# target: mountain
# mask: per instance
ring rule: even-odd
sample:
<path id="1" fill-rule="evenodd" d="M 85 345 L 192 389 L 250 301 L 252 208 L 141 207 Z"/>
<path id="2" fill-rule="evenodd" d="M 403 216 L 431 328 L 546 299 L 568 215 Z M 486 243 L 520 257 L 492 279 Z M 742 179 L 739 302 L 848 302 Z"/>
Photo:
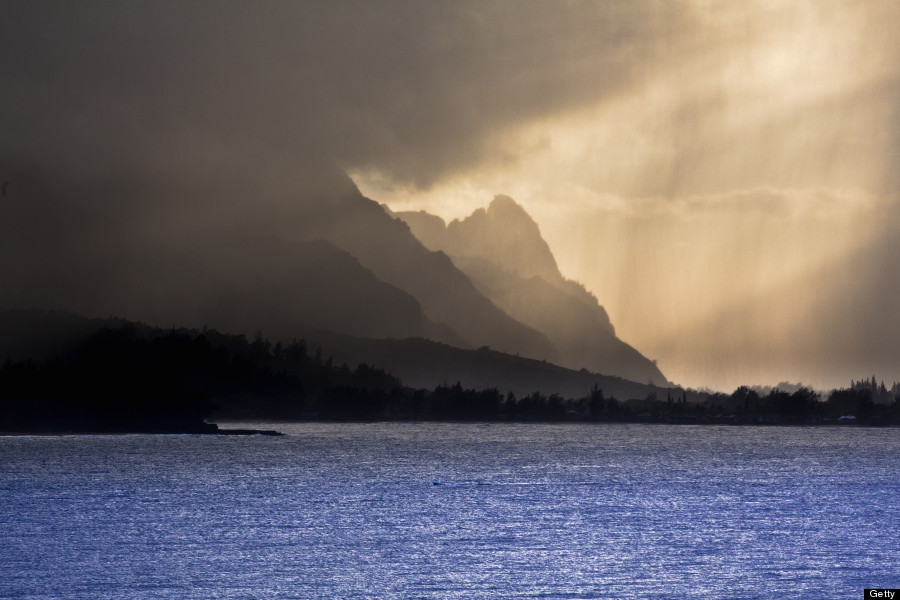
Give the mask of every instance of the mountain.
<path id="1" fill-rule="evenodd" d="M 162 177 L 121 173 L 92 176 L 54 173 L 33 169 L 12 175 L 14 190 L 0 206 L 0 308 L 37 308 L 71 311 L 90 316 L 113 315 L 160 325 L 213 326 L 250 334 L 262 330 L 273 339 L 292 338 L 300 329 L 312 327 L 363 337 L 422 337 L 465 347 L 488 346 L 541 359 L 555 360 L 553 346 L 544 335 L 512 318 L 483 295 L 446 255 L 426 249 L 403 223 L 388 216 L 377 203 L 363 197 L 344 173 L 328 164 L 308 163 L 297 166 L 274 165 L 269 171 L 249 175 L 216 169 L 166 172 Z"/>
<path id="2" fill-rule="evenodd" d="M 536 276 L 555 284 L 563 281 L 550 247 L 542 237 L 538 226 L 526 211 L 507 195 L 497 195 L 487 209 L 479 209 L 464 220 L 455 220 L 445 226 L 443 220 L 424 212 L 398 213 L 401 218 L 408 223 L 417 237 L 430 248 L 442 250 L 452 257 L 467 256 L 490 257 L 493 262 L 524 278 Z"/>
<path id="3" fill-rule="evenodd" d="M 646 398 L 652 392 L 662 397 L 676 389 L 664 384 L 649 385 L 621 377 L 562 367 L 552 363 L 499 352 L 484 347 L 476 350 L 468 350 L 424 339 L 409 339 L 405 340 L 352 338 L 328 332 L 309 331 L 304 335 L 308 343 L 322 348 L 323 354 L 332 357 L 335 363 L 353 366 L 367 362 L 374 363 L 397 377 L 406 385 L 416 388 L 430 389 L 440 385 L 452 385 L 459 382 L 464 388 L 479 389 L 495 388 L 504 394 L 511 391 L 520 398 L 535 392 L 549 395 L 555 393 L 567 398 L 578 398 L 586 396 L 594 386 L 609 396 L 613 396 L 621 400 Z"/>
<path id="4" fill-rule="evenodd" d="M 233 368 L 221 370 L 216 377 L 188 378 L 190 385 L 200 384 L 220 402 L 233 396 L 248 405 L 264 406 L 277 381 L 265 380 L 285 370 L 288 375 L 298 375 L 311 368 L 309 361 L 315 359 L 321 367 L 336 370 L 330 377 L 361 376 L 360 364 L 372 365 L 373 356 L 387 372 L 381 376 L 392 388 L 399 384 L 390 375 L 398 377 L 403 385 L 418 389 L 427 389 L 459 383 L 467 389 L 496 389 L 505 396 L 510 391 L 521 399 L 537 391 L 545 395 L 558 394 L 565 398 L 584 398 L 595 388 L 620 400 L 641 399 L 655 393 L 660 398 L 676 391 L 672 388 L 651 386 L 616 377 L 568 369 L 546 362 L 502 353 L 487 349 L 469 350 L 420 338 L 399 340 L 355 337 L 329 331 L 302 331 L 300 348 L 309 353 L 306 361 L 272 364 L 271 357 L 263 361 L 256 351 L 268 346 L 263 342 L 255 351 L 244 337 L 233 336 L 210 329 L 197 330 L 163 329 L 121 319 L 90 319 L 70 313 L 29 310 L 0 310 L 0 357 L 21 363 L 37 364 L 59 360 L 69 361 L 85 348 L 87 342 L 103 337 L 108 340 L 150 342 L 163 338 L 205 340 L 198 346 L 183 349 L 171 359 L 175 363 L 166 368 L 181 369 L 198 358 L 196 350 L 202 350 L 198 366 L 208 370 L 211 358 L 221 362 L 221 356 L 209 357 L 207 350 L 236 352 L 255 361 L 250 378 L 264 378 L 254 386 L 246 373 L 235 373 Z M 315 395 L 319 374 L 307 377 L 304 390 L 293 390 L 289 395 L 302 404 L 305 396 Z M 134 389 L 135 382 L 117 381 L 120 389 Z M 290 345 L 282 346 L 284 358 L 291 354 Z M 104 379 L 123 379 L 113 373 L 108 373 Z M 348 382 L 333 381 L 333 385 L 344 385 Z M 274 392 L 283 393 L 278 384 Z M 115 358 L 107 353 L 106 360 Z"/>
<path id="5" fill-rule="evenodd" d="M 268 195 L 255 194 L 253 202 L 243 203 L 235 210 L 230 227 L 237 231 L 252 231 L 286 240 L 325 240 L 350 254 L 380 280 L 414 297 L 429 320 L 455 332 L 457 345 L 472 347 L 489 346 L 499 350 L 552 361 L 557 359 L 554 346 L 545 335 L 511 317 L 475 287 L 467 276 L 442 252 L 429 250 L 411 232 L 405 223 L 388 215 L 379 204 L 363 196 L 353 182 L 340 170 L 322 165 L 305 165 L 292 168 L 277 175 L 276 179 L 290 184 L 273 188 Z"/>
<path id="6" fill-rule="evenodd" d="M 264 331 L 280 337 L 287 333 L 293 335 L 312 324 L 323 329 L 367 337 L 423 337 L 462 345 L 466 344 L 451 328 L 429 321 L 414 297 L 378 278 L 349 253 L 324 240 L 312 241 L 248 238 L 234 241 L 220 250 L 206 263 L 216 270 L 215 284 L 197 296 L 205 304 L 204 313 L 209 322 L 230 331 Z"/>
<path id="7" fill-rule="evenodd" d="M 289 340 L 307 331 L 326 331 L 354 338 L 397 339 L 419 338 L 458 348 L 484 348 L 541 361 L 658 384 L 667 382 L 652 364 L 616 338 L 605 312 L 585 289 L 563 278 L 534 221 L 513 201 L 502 197 L 472 218 L 445 228 L 448 249 L 425 247 L 408 225 L 365 197 L 342 171 L 328 164 L 309 162 L 299 165 L 279 164 L 257 173 L 234 172 L 211 165 L 171 166 L 152 177 L 143 171 L 92 174 L 47 172 L 35 169 L 13 174 L 13 191 L 0 206 L 0 307 L 70 311 L 91 317 L 113 316 L 163 327 L 212 327 L 249 336 L 261 331 L 272 340 Z M 372 345 L 372 354 L 357 357 L 368 364 L 388 366 Z M 437 369 L 441 376 L 468 380 L 466 371 Z M 449 255 L 471 247 L 472 256 Z M 416 378 L 415 372 L 404 368 L 404 377 Z M 437 361 L 444 355 L 428 352 Z"/>
<path id="8" fill-rule="evenodd" d="M 523 208 L 507 196 L 497 196 L 487 209 L 478 209 L 468 218 L 454 221 L 447 225 L 438 217 L 422 212 L 402 212 L 394 214 L 405 221 L 416 236 L 429 248 L 446 252 L 482 293 L 517 320 L 545 334 L 554 345 L 561 365 L 619 376 L 636 381 L 666 384 L 667 380 L 654 363 L 617 337 L 607 314 L 596 298 L 579 283 L 565 279 L 560 272 L 548 244 L 542 237 L 538 226 Z"/>
<path id="9" fill-rule="evenodd" d="M 215 326 L 249 334 L 261 330 L 274 337 L 292 337 L 299 328 L 314 326 L 354 335 L 381 337 L 425 337 L 465 346 L 466 342 L 448 327 L 429 320 L 414 297 L 376 277 L 347 252 L 324 240 L 290 240 L 256 231 L 203 231 L 199 223 L 179 225 L 190 229 L 189 235 L 145 226 L 150 219 L 147 207 L 133 205 L 134 213 L 124 215 L 119 207 L 95 206 L 76 201 L 72 193 L 47 194 L 39 187 L 20 186 L 24 191 L 4 208 L 0 225 L 0 307 L 64 310 L 91 316 L 114 315 L 160 325 Z M 116 200 L 130 204 L 127 189 Z"/>
<path id="10" fill-rule="evenodd" d="M 552 361 L 557 359 L 554 347 L 545 335 L 510 316 L 482 293 L 462 271 L 442 252 L 430 251 L 416 238 L 402 221 L 392 218 L 374 201 L 364 198 L 357 191 L 342 207 L 338 217 L 311 229 L 306 218 L 299 219 L 297 230 L 303 236 L 321 236 L 350 253 L 382 280 L 414 296 L 420 303 L 425 314 L 435 322 L 446 324 L 473 346 L 489 346 L 498 350 Z"/>

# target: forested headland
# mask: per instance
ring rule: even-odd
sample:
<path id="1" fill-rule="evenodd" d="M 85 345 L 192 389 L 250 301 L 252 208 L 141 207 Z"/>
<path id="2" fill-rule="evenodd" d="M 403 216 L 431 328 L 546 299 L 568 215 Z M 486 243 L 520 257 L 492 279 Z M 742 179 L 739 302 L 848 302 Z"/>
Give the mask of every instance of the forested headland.
<path id="1" fill-rule="evenodd" d="M 791 391 L 775 388 L 763 393 L 744 386 L 729 395 L 671 388 L 664 397 L 654 391 L 641 398 L 614 398 L 595 386 L 576 399 L 538 391 L 521 396 L 495 388 L 475 390 L 453 382 L 430 389 L 413 389 L 381 368 L 362 363 L 355 366 L 338 365 L 302 340 L 273 344 L 259 334 L 252 341 L 243 336 L 222 334 L 214 330 L 158 329 L 123 321 L 102 327 L 79 342 L 40 359 L 8 357 L 0 368 L 0 432 L 171 432 L 216 433 L 217 427 L 209 419 L 370 421 L 383 420 L 637 422 L 749 424 L 835 424 L 900 425 L 900 385 L 889 389 L 873 380 L 852 381 L 850 387 L 821 394 L 804 387 Z"/>

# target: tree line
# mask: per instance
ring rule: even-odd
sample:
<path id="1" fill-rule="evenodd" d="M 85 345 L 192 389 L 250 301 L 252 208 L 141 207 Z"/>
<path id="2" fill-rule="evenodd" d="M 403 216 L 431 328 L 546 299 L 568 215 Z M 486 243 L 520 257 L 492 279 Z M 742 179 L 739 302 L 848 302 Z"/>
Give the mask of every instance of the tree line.
<path id="1" fill-rule="evenodd" d="M 648 422 L 764 424 L 852 423 L 900 425 L 900 389 L 874 385 L 874 381 L 852 382 L 849 388 L 832 391 L 826 398 L 806 387 L 789 393 L 776 388 L 763 395 L 745 386 L 728 395 L 671 389 L 664 399 L 651 392 L 646 397 L 621 400 L 607 396 L 596 386 L 579 399 L 537 392 L 521 397 L 495 389 L 465 389 L 459 382 L 430 389 L 412 389 L 384 370 L 364 363 L 354 367 L 336 365 L 317 348 L 311 350 L 304 341 L 273 344 L 258 334 L 254 340 L 209 330 L 146 331 L 127 323 L 101 329 L 70 351 L 41 361 L 8 359 L 0 367 L 0 431 L 81 431 L 214 432 L 217 427 L 206 422 L 210 418 L 361 421 L 380 420 Z"/>

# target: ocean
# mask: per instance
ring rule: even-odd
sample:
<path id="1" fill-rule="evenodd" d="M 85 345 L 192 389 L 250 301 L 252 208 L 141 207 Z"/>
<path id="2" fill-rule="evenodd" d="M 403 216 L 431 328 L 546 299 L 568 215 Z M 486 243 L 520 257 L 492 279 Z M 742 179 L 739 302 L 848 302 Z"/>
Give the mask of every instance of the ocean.
<path id="1" fill-rule="evenodd" d="M 864 588 L 900 588 L 900 430 L 851 427 L 748 427 L 661 425 L 375 423 L 371 424 L 265 424 L 256 427 L 284 431 L 283 437 L 175 435 L 0 437 L 0 598 L 31 599 L 504 599 L 862 598 Z"/>

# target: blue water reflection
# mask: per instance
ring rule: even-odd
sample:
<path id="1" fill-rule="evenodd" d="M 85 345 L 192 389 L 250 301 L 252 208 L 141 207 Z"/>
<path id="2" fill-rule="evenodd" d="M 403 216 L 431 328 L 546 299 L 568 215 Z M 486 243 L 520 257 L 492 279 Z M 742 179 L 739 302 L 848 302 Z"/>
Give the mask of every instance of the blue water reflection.
<path id="1" fill-rule="evenodd" d="M 900 507 L 900 429 L 788 428 L 637 425 L 278 424 L 285 437 L 123 436 L 0 438 L 0 598 L 343 598 L 771 598 L 802 593 L 821 598 L 860 597 L 865 587 L 900 588 Z"/>

